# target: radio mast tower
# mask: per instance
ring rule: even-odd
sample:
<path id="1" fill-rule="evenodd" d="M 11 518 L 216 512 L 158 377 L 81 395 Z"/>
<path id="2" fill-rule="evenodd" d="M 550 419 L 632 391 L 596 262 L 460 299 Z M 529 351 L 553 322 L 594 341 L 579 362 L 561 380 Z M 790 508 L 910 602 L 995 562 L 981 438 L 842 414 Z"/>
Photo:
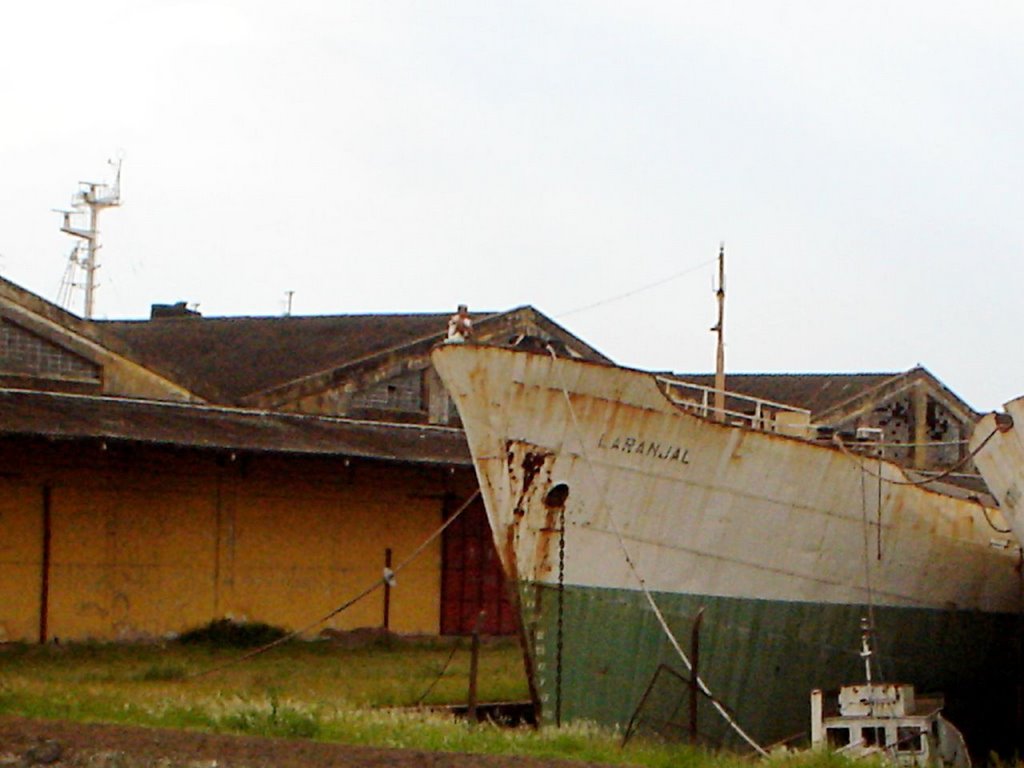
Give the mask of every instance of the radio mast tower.
<path id="1" fill-rule="evenodd" d="M 716 363 L 714 404 L 716 421 L 726 422 L 725 367 L 724 314 L 725 306 L 725 259 L 724 242 L 721 242 L 718 259 L 719 275 L 716 293 L 718 308 L 718 321 L 710 330 L 717 333 Z"/>
<path id="2" fill-rule="evenodd" d="M 72 210 L 58 210 L 64 215 L 61 231 L 84 241 L 86 252 L 84 258 L 80 255 L 79 243 L 72 251 L 66 278 L 70 283 L 67 288 L 67 295 L 69 299 L 74 277 L 75 267 L 80 266 L 85 269 L 85 299 L 83 316 L 87 319 L 91 319 L 93 315 L 95 290 L 98 286 L 95 281 L 95 273 L 98 268 L 97 253 L 100 247 L 98 240 L 98 216 L 100 211 L 106 208 L 116 207 L 121 204 L 120 193 L 121 159 L 108 161 L 115 169 L 115 179 L 112 185 L 94 182 L 80 181 L 78 190 L 72 198 Z M 72 221 L 72 216 L 84 215 L 88 212 L 88 228 L 75 227 Z"/>

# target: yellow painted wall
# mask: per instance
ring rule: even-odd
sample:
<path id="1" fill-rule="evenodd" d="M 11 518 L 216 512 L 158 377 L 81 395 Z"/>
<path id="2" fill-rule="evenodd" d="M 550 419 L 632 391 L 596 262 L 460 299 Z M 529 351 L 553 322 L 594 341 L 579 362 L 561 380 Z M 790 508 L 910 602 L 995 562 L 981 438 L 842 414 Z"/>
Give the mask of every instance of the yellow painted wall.
<path id="1" fill-rule="evenodd" d="M 13 476 L 0 475 L 0 640 L 38 640 L 42 544 L 42 485 L 51 484 L 51 562 L 49 584 L 48 635 L 62 639 L 134 639 L 169 635 L 223 617 L 264 621 L 291 629 L 306 626 L 381 577 L 385 549 L 391 547 L 396 566 L 441 524 L 441 495 L 453 482 L 464 487 L 466 478 L 452 478 L 448 470 L 354 460 L 347 466 L 340 460 L 215 454 L 155 448 L 100 447 L 99 443 L 56 444 L 6 440 L 0 443 L 0 466 L 16 466 Z M 400 632 L 437 633 L 440 613 L 441 546 L 436 540 L 399 577 L 391 599 L 391 629 Z M 382 625 L 383 593 L 378 591 L 325 625 L 338 629 Z"/>
<path id="2" fill-rule="evenodd" d="M 381 577 L 386 549 L 391 547 L 395 565 L 413 551 L 441 522 L 436 470 L 424 475 L 408 468 L 359 463 L 346 469 L 340 461 L 328 477 L 292 476 L 290 484 L 283 485 L 275 479 L 288 470 L 285 461 L 254 461 L 249 477 L 233 489 L 234 506 L 223 521 L 223 613 L 251 619 L 271 614 L 282 617 L 281 622 L 295 628 L 324 615 Z M 440 544 L 435 542 L 399 576 L 399 586 L 392 590 L 391 629 L 401 632 L 438 632 L 440 604 Z M 342 629 L 380 625 L 383 617 L 383 591 L 378 591 L 330 621 L 326 626 Z"/>
<path id="3" fill-rule="evenodd" d="M 166 481 L 139 483 L 106 472 L 97 479 L 79 474 L 74 484 L 54 485 L 52 496 L 50 603 L 49 635 L 64 638 L 128 639 L 169 633 L 208 621 L 212 614 L 212 582 L 214 555 L 214 501 L 208 481 L 186 491 Z"/>
<path id="4" fill-rule="evenodd" d="M 39 604 L 41 589 L 41 568 L 43 504 L 42 488 L 8 476 L 3 471 L 0 475 L 0 591 L 0 642 L 38 638 L 39 624 Z"/>

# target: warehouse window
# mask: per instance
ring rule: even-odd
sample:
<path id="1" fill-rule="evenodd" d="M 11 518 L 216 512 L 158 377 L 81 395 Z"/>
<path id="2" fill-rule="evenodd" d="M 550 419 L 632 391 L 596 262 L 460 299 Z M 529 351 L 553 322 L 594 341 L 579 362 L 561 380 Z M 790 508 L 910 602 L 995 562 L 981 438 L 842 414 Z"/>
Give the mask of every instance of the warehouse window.
<path id="1" fill-rule="evenodd" d="M 68 379 L 90 381 L 100 381 L 100 368 L 88 360 L 5 320 L 0 319 L 0 374 L 28 375 L 43 378 Z"/>
<path id="2" fill-rule="evenodd" d="M 407 412 L 419 412 L 423 410 L 423 377 L 421 371 L 414 371 L 387 380 L 356 394 L 352 401 L 352 408 L 374 409 Z"/>

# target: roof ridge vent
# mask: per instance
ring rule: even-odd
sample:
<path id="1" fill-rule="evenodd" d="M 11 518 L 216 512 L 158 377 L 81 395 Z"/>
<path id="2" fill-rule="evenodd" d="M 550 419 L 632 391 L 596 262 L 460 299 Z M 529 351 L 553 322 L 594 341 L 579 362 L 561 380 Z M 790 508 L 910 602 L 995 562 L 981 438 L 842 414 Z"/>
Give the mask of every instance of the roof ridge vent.
<path id="1" fill-rule="evenodd" d="M 185 301 L 180 301 L 173 304 L 152 304 L 150 319 L 153 320 L 165 318 L 192 317 L 201 317 L 201 313 L 194 309 L 189 308 Z"/>

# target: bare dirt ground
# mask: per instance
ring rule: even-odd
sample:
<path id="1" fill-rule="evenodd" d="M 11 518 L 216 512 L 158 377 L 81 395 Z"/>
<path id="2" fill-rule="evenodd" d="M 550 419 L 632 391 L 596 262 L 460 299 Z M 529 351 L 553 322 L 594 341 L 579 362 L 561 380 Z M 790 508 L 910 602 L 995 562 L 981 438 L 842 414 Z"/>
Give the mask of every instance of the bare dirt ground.
<path id="1" fill-rule="evenodd" d="M 325 768 L 333 765 L 341 768 L 393 766 L 397 768 L 513 768 L 596 768 L 597 764 L 526 757 L 475 755 L 349 746 L 298 740 L 265 738 L 127 726 L 34 720 L 4 716 L 0 720 L 0 768 L 42 766 L 84 768 L 137 768 L 143 766 L 170 768 Z"/>

